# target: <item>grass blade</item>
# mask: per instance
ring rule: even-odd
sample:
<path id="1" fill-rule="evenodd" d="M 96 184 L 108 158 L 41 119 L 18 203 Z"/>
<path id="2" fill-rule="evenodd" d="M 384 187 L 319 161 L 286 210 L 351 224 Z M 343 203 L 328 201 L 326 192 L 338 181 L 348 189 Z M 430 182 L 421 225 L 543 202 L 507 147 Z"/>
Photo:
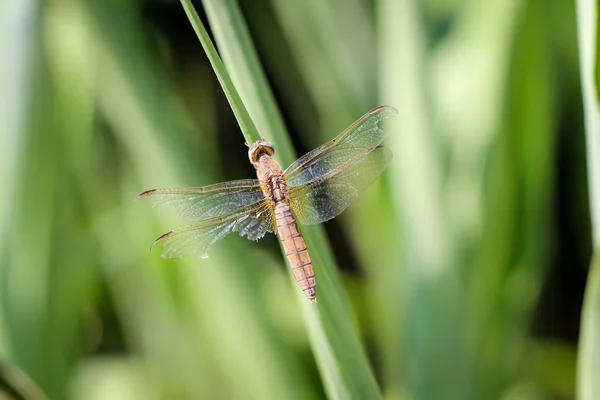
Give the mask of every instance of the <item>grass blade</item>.
<path id="1" fill-rule="evenodd" d="M 24 173 L 22 163 L 23 142 L 27 132 L 26 111 L 32 93 L 31 80 L 35 70 L 35 58 L 33 54 L 39 40 L 36 34 L 27 29 L 33 20 L 38 17 L 36 0 L 13 2 L 4 4 L 0 30 L 3 34 L 3 38 L 7 38 L 0 47 L 0 56 L 3 60 L 0 72 L 12 71 L 11 79 L 5 79 L 0 86 L 0 118 L 3 122 L 0 126 L 0 186 L 4 188 L 0 196 L 0 243 L 5 243 L 9 237 L 11 226 L 15 218 L 14 209 L 18 201 L 19 180 Z M 6 298 L 2 297 L 0 304 L 0 354 L 6 356 L 9 351 L 6 343 L 7 325 L 5 311 L 7 309 Z M 8 266 L 6 260 L 8 252 L 8 247 L 0 245 L 0 275 L 0 284 L 7 285 L 3 282 Z"/>
<path id="2" fill-rule="evenodd" d="M 247 143 L 253 143 L 261 138 L 241 99 L 227 72 L 223 63 L 206 30 L 203 25 L 190 0 L 181 0 L 181 3 L 206 53 L 227 98 L 231 106 L 239 125 L 246 139 Z"/>
<path id="3" fill-rule="evenodd" d="M 296 290 L 302 305 L 313 349 L 327 392 L 331 398 L 340 399 L 352 398 L 361 399 L 380 398 L 380 393 L 364 352 L 361 346 L 352 323 L 345 294 L 322 229 L 318 227 L 306 227 L 303 231 L 314 262 L 319 288 L 319 303 L 315 306 L 311 306 L 300 291 Z M 289 140 L 280 121 L 268 121 L 279 116 L 272 101 L 272 96 L 257 61 L 254 51 L 247 49 L 252 45 L 237 5 L 234 1 L 223 3 L 206 1 L 208 16 L 221 50 L 229 67 L 237 76 L 246 78 L 237 83 L 241 93 L 245 94 L 255 121 L 264 121 L 266 132 L 277 148 L 288 148 Z M 203 33 L 201 40 L 206 40 L 205 30 L 188 0 L 181 0 L 197 33 Z M 214 68 L 217 75 L 228 74 L 224 68 Z M 292 151 L 281 160 L 285 162 L 292 162 Z M 215 47 L 203 43 L 204 48 L 213 51 Z M 230 83 L 229 78 L 219 77 L 220 81 Z M 230 93 L 236 89 L 228 88 Z"/>
<path id="4" fill-rule="evenodd" d="M 593 241 L 596 247 L 600 241 L 600 106 L 596 79 L 597 57 L 597 35 L 598 31 L 597 20 L 597 2 L 590 0 L 578 0 L 577 9 L 580 63 L 586 137 L 586 146 L 588 165 L 588 175 Z"/>
<path id="5" fill-rule="evenodd" d="M 598 250 L 600 242 L 600 107 L 598 85 L 598 2 L 593 0 L 577 0 L 578 35 L 581 77 L 586 137 L 586 145 L 588 169 L 588 176 L 593 243 L 596 250 L 588 275 L 581 322 L 580 341 L 578 360 L 577 392 L 579 400 L 589 400 L 598 398 L 600 391 L 600 382 L 597 378 L 600 374 L 600 274 L 598 270 L 600 261 Z"/>
<path id="6" fill-rule="evenodd" d="M 235 1 L 224 1 L 204 0 L 204 5 L 224 63 L 227 67 L 227 72 L 231 74 L 231 79 L 236 87 L 243 102 L 252 118 L 256 123 L 258 130 L 263 138 L 273 142 L 277 142 L 276 156 L 281 163 L 287 165 L 294 161 L 295 157 L 293 148 L 282 119 L 263 71 L 240 10 Z"/>
<path id="7" fill-rule="evenodd" d="M 577 391 L 579 400 L 590 400 L 597 399 L 600 392 L 600 382 L 597 377 L 600 376 L 600 261 L 600 254 L 597 249 L 590 268 L 584 301 L 582 315 L 582 320 L 580 334 L 580 341 L 578 365 Z"/>

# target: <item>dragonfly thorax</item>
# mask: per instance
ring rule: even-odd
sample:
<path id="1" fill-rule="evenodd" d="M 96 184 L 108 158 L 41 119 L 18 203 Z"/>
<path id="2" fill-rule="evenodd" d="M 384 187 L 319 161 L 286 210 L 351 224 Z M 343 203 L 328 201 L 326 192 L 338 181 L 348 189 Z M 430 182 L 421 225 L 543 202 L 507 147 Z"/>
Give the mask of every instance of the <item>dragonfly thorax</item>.
<path id="1" fill-rule="evenodd" d="M 267 190 L 265 194 L 267 198 L 273 202 L 273 203 L 277 203 L 287 199 L 289 195 L 288 189 L 283 174 L 269 176 L 268 180 L 265 183 Z"/>
<path id="2" fill-rule="evenodd" d="M 261 156 L 266 155 L 272 157 L 275 151 L 274 147 L 271 143 L 261 140 L 259 140 L 251 145 L 248 151 L 248 155 L 250 162 L 254 165 L 258 165 Z"/>

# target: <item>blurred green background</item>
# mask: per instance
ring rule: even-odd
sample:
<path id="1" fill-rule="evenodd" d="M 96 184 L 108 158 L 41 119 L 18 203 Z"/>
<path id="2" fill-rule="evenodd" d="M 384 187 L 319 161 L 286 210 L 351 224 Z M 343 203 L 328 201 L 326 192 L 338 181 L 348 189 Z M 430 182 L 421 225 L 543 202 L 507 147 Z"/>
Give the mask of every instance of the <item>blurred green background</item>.
<path id="1" fill-rule="evenodd" d="M 385 103 L 397 107 L 399 115 L 383 124 L 395 158 L 387 172 L 340 217 L 324 225 L 343 285 L 336 293 L 319 292 L 320 265 L 315 261 L 319 299 L 337 295 L 354 329 L 330 324 L 325 342 L 335 347 L 336 337 L 358 338 L 382 397 L 390 399 L 575 399 L 576 365 L 581 304 L 592 251 L 588 205 L 585 146 L 579 72 L 575 2 L 562 0 L 240 0 L 238 4 L 298 156 L 330 139 L 371 108 Z M 200 186 L 227 180 L 254 177 L 242 135 L 214 73 L 180 3 L 173 0 L 7 0 L 0 7 L 0 398 L 102 399 L 271 399 L 368 398 L 341 384 L 334 395 L 332 381 L 351 382 L 353 358 L 318 361 L 319 342 L 311 333 L 312 315 L 290 277 L 273 234 L 255 244 L 232 234 L 213 246 L 210 259 L 163 260 L 148 248 L 157 235 L 184 223 L 170 210 L 132 199 L 140 191 L 157 187 Z M 200 1 L 194 3 L 207 27 L 214 21 L 206 16 Z"/>

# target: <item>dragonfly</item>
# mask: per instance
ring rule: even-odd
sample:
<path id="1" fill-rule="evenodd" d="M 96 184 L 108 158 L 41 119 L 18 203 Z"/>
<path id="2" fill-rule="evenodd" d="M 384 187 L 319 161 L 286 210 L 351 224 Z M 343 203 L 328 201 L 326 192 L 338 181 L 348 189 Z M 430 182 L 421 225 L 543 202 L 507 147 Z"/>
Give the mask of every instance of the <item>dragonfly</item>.
<path id="1" fill-rule="evenodd" d="M 368 112 L 333 139 L 302 156 L 283 171 L 274 158 L 275 148 L 271 143 L 261 140 L 249 145 L 248 156 L 251 164 L 255 167 L 258 179 L 236 180 L 200 187 L 146 190 L 137 197 L 155 197 L 155 204 L 168 204 L 176 207 L 183 218 L 189 221 L 189 225 L 164 233 L 155 240 L 152 246 L 163 244 L 162 257 L 168 259 L 193 254 L 206 258 L 209 247 L 233 231 L 255 242 L 269 232 L 277 234 L 297 284 L 311 302 L 316 302 L 316 280 L 312 262 L 298 222 L 303 225 L 311 225 L 321 223 L 336 217 L 385 170 L 392 158 L 392 151 L 380 145 L 387 135 L 378 125 L 381 120 L 397 114 L 397 110 L 389 106 L 380 106 Z"/>

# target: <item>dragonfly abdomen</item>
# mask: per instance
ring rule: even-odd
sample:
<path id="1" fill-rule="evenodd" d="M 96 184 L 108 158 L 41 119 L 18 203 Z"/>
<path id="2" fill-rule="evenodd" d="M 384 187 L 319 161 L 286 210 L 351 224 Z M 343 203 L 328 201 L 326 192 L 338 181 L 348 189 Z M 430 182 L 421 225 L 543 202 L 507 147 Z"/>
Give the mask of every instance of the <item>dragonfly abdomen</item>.
<path id="1" fill-rule="evenodd" d="M 315 277 L 312 262 L 308 253 L 305 241 L 298 227 L 289 205 L 286 201 L 282 201 L 275 204 L 275 216 L 278 233 L 291 269 L 295 277 L 297 283 L 311 302 L 316 302 Z"/>

